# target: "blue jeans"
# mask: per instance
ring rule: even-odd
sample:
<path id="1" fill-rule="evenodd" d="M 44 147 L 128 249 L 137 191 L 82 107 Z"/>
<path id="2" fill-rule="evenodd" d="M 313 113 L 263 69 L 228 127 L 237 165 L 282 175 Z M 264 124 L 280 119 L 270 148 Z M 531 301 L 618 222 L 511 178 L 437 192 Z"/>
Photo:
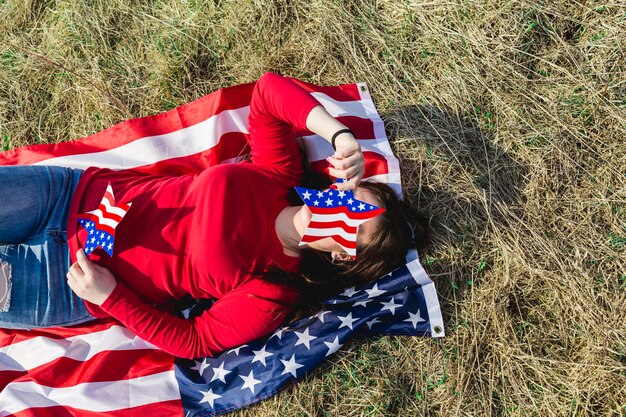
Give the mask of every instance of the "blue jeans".
<path id="1" fill-rule="evenodd" d="M 82 171 L 63 167 L 33 166 L 0 166 L 0 328 L 30 329 L 38 327 L 67 326 L 93 320 L 81 299 L 75 295 L 67 283 L 66 274 L 71 264 L 67 242 L 66 227 L 71 199 Z"/>

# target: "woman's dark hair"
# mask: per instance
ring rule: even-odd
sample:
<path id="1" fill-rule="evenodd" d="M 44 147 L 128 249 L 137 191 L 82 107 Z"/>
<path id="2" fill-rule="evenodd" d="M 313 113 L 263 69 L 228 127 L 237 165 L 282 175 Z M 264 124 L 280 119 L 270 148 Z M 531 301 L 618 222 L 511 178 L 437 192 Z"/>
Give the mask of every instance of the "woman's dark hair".
<path id="1" fill-rule="evenodd" d="M 324 299 L 336 294 L 348 287 L 364 285 L 403 265 L 408 250 L 412 248 L 421 249 L 426 246 L 428 235 L 428 224 L 425 218 L 399 199 L 393 189 L 384 183 L 361 182 L 359 186 L 371 192 L 379 200 L 379 205 L 386 210 L 379 216 L 379 226 L 373 234 L 370 242 L 364 245 L 357 244 L 357 259 L 345 261 L 332 260 L 330 253 L 310 249 L 306 249 L 301 253 L 302 259 L 297 273 L 291 273 L 272 267 L 266 268 L 259 274 L 264 280 L 297 288 L 301 294 L 301 299 L 296 312 L 287 320 L 300 318 L 314 313 L 320 309 Z M 305 176 L 304 186 L 312 188 L 325 188 L 331 181 L 316 174 L 310 173 Z M 291 202 L 296 203 L 299 199 L 297 195 Z"/>

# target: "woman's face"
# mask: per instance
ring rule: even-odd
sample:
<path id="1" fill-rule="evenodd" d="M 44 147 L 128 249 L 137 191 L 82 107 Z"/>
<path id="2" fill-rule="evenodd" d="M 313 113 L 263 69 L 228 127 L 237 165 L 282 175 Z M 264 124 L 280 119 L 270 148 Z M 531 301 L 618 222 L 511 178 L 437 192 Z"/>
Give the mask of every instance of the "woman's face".
<path id="1" fill-rule="evenodd" d="M 374 233 L 379 226 L 380 218 L 377 216 L 359 225 L 357 233 L 357 243 L 359 246 L 366 245 L 371 241 Z M 306 244 L 310 248 L 327 252 L 335 252 L 347 255 L 341 246 L 330 237 L 328 237 Z M 357 187 L 354 192 L 355 198 L 371 205 L 380 206 L 380 203 L 375 195 L 367 189 Z M 299 223 L 305 227 L 301 230 L 302 234 L 311 220 L 312 214 L 305 204 L 303 205 L 298 213 Z"/>

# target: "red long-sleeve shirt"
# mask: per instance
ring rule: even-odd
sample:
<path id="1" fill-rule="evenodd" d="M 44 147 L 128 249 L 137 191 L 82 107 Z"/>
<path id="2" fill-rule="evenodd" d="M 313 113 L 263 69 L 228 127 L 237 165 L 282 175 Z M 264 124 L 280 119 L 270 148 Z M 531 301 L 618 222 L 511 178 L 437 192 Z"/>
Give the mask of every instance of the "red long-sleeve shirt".
<path id="1" fill-rule="evenodd" d="M 88 308 L 95 317 L 113 316 L 138 335 L 160 348 L 177 356 L 191 358 L 210 356 L 265 335 L 276 329 L 298 301 L 299 295 L 293 288 L 266 282 L 250 273 L 257 268 L 273 265 L 288 271 L 297 271 L 299 258 L 286 255 L 276 234 L 275 221 L 279 212 L 288 205 L 287 193 L 300 179 L 303 169 L 295 138 L 295 129 L 304 129 L 309 111 L 320 103 L 292 81 L 269 72 L 259 79 L 253 92 L 249 120 L 252 162 L 214 166 L 198 174 L 173 177 L 147 175 L 130 170 L 116 171 L 89 167 L 82 175 L 73 199 L 68 224 L 69 247 L 73 262 L 77 251 L 85 243 L 86 233 L 77 223 L 77 214 L 96 209 L 109 182 L 118 203 L 132 202 L 131 208 L 117 227 L 114 257 L 109 257 L 98 250 L 89 255 L 93 261 L 108 268 L 119 281 L 114 291 L 100 307 L 86 302 Z M 156 305 L 187 295 L 197 298 L 218 298 L 211 308 L 195 319 L 186 320 L 157 309 Z"/>

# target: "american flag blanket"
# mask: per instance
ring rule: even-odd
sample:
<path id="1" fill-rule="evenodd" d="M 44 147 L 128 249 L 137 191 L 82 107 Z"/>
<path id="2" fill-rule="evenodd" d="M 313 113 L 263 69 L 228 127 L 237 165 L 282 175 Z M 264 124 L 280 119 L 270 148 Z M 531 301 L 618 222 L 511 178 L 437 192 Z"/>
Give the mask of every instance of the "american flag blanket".
<path id="1" fill-rule="evenodd" d="M 224 413 L 265 399 L 310 373 L 351 338 L 390 335 L 444 336 L 443 322 L 434 285 L 422 267 L 416 253 L 408 253 L 406 265 L 363 288 L 350 288 L 326 301 L 324 309 L 311 318 L 285 325 L 268 337 L 223 353 L 219 357 L 184 361 L 162 352 L 113 320 L 101 320 L 77 327 L 14 331 L 0 329 L 0 417 L 9 416 L 208 416 Z M 253 82 L 222 89 L 190 103 L 160 114 L 126 121 L 85 138 L 53 145 L 34 145 L 0 153 L 0 165 L 29 164 L 56 165 L 80 168 L 95 166 L 117 169 L 131 168 L 153 173 L 179 174 L 197 172 L 215 164 L 237 162 L 247 154 L 247 120 Z M 296 80 L 332 114 L 351 129 L 361 144 L 366 160 L 365 180 L 386 182 L 401 193 L 399 165 L 390 148 L 383 125 L 365 84 L 359 83 L 329 87 L 321 87 Z M 325 157 L 333 153 L 330 144 L 310 132 L 302 131 L 299 139 L 307 151 L 313 169 L 325 170 Z M 200 300 L 180 313 L 188 317 L 210 307 L 210 301 Z"/>

